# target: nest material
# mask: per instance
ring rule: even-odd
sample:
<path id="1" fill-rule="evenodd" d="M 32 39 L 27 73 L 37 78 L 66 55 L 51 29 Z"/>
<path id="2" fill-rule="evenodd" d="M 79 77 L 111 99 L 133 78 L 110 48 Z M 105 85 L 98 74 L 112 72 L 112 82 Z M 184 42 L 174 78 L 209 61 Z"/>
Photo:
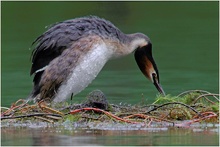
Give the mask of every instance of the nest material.
<path id="1" fill-rule="evenodd" d="M 213 94 L 206 91 L 200 90 L 194 90 L 186 91 L 178 95 L 179 96 L 171 97 L 170 95 L 164 96 L 158 96 L 155 102 L 151 104 L 145 105 L 143 101 L 141 104 L 131 105 L 120 105 L 112 104 L 108 103 L 107 98 L 103 92 L 99 90 L 95 90 L 88 94 L 86 101 L 80 104 L 69 105 L 66 103 L 59 104 L 57 105 L 53 105 L 54 108 L 52 108 L 43 102 L 32 105 L 27 104 L 24 99 L 19 100 L 16 102 L 9 108 L 2 107 L 1 120 L 7 121 L 12 120 L 20 121 L 25 120 L 30 120 L 34 118 L 40 121 L 45 121 L 50 123 L 59 122 L 65 122 L 66 120 L 70 120 L 74 122 L 85 122 L 83 123 L 94 121 L 111 123 L 116 121 L 134 124 L 145 124 L 148 126 L 155 122 L 165 123 L 171 124 L 178 127 L 187 127 L 196 122 L 204 122 L 219 123 L 219 94 Z"/>

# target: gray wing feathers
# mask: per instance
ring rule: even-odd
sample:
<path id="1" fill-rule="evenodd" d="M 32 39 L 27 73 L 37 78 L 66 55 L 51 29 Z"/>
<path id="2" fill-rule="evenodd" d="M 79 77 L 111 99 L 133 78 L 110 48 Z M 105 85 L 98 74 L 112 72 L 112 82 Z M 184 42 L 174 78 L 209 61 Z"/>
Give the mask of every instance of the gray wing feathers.
<path id="1" fill-rule="evenodd" d="M 35 73 L 33 81 L 34 81 L 34 89 L 32 93 L 34 93 L 34 96 L 38 94 L 40 89 L 39 84 L 42 75 L 44 71 L 43 69 L 52 61 L 63 53 L 63 51 L 67 49 L 75 42 L 82 38 L 87 37 L 91 35 L 95 35 L 100 37 L 103 39 L 114 39 L 119 40 L 123 43 L 124 35 L 124 34 L 110 22 L 95 16 L 88 16 L 90 17 L 85 17 L 68 20 L 61 22 L 59 22 L 53 25 L 44 33 L 40 36 L 32 43 L 37 45 L 36 46 L 33 51 L 32 54 L 32 65 L 30 73 L 31 75 Z"/>

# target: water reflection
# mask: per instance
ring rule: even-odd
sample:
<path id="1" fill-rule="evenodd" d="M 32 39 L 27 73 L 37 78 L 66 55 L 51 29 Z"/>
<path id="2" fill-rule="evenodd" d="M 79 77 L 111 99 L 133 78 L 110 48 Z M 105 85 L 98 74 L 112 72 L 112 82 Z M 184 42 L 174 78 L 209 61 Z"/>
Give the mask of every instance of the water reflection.
<path id="1" fill-rule="evenodd" d="M 184 145 L 219 145 L 218 134 L 220 132 L 213 131 L 213 127 L 199 128 L 203 131 L 195 131 L 195 128 L 188 129 L 182 128 L 155 129 L 151 128 L 147 130 L 137 130 L 129 131 L 123 130 L 119 131 L 105 130 L 91 130 L 87 129 L 79 130 L 67 130 L 55 128 L 27 129 L 29 128 L 2 128 L 2 145 L 22 145 L 22 146 L 26 145 L 31 146 L 36 145 L 51 146 L 55 145 L 57 146 L 61 145 L 65 146 L 78 145 L 113 145 L 111 146 L 118 145 L 144 145 L 142 146 L 151 145 L 177 145 L 175 146 Z M 219 129 L 215 127 L 216 131 Z"/>

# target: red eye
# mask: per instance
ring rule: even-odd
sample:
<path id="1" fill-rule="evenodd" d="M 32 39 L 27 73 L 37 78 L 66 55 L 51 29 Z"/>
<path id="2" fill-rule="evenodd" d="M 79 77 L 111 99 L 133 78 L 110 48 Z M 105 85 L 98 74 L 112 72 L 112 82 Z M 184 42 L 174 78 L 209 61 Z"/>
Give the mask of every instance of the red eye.
<path id="1" fill-rule="evenodd" d="M 156 73 L 152 73 L 153 82 L 156 83 L 158 82 L 157 79 L 158 81 Z"/>
<path id="2" fill-rule="evenodd" d="M 152 73 L 152 77 L 155 78 L 157 77 L 156 73 Z"/>

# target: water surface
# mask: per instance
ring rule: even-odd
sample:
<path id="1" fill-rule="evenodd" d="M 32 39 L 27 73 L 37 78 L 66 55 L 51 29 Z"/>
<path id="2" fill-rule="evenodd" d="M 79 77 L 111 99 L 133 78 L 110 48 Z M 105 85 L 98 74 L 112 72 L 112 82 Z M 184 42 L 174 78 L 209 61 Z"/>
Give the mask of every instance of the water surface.
<path id="1" fill-rule="evenodd" d="M 10 127 L 12 128 L 2 128 L 2 145 L 23 145 L 32 146 L 36 145 L 41 146 L 53 146 L 53 145 L 57 146 L 62 145 L 62 146 L 85 145 L 83 146 L 90 145 L 100 145 L 121 146 L 125 145 L 134 146 L 138 145 L 147 146 L 155 145 L 164 146 L 168 145 L 183 146 L 187 145 L 206 146 L 217 146 L 219 143 L 219 135 L 218 128 L 214 127 L 210 127 L 188 128 L 190 129 L 182 128 L 148 128 L 144 130 L 91 130 L 87 129 L 77 130 L 68 130 L 50 127 L 48 128 L 17 128 Z"/>

